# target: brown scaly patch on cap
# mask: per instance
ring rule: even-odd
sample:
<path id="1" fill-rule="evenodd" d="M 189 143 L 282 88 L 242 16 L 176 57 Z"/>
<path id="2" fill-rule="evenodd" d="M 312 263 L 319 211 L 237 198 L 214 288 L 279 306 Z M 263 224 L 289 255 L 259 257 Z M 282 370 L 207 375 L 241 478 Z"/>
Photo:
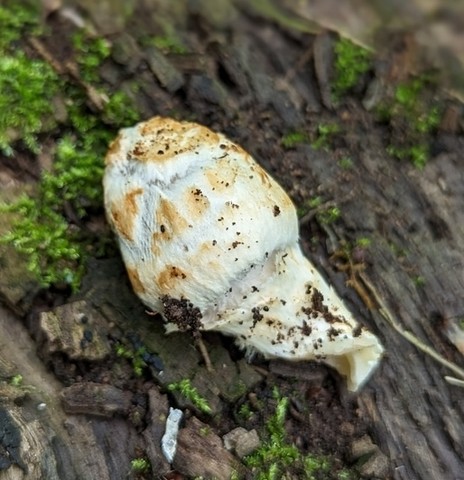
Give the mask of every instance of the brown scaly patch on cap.
<path id="1" fill-rule="evenodd" d="M 213 191 L 224 192 L 233 186 L 237 176 L 238 169 L 234 162 L 227 157 L 217 159 L 218 160 L 211 165 L 204 169 L 203 174 Z"/>
<path id="2" fill-rule="evenodd" d="M 207 196 L 202 193 L 201 189 L 193 187 L 188 189 L 183 196 L 184 200 L 184 204 L 188 210 L 188 218 L 195 220 L 200 218 L 204 216 L 208 211 L 210 207 L 210 203 Z"/>
<path id="3" fill-rule="evenodd" d="M 155 280 L 156 284 L 162 289 L 166 291 L 169 291 L 175 287 L 178 282 L 184 280 L 187 276 L 181 269 L 175 266 L 171 265 L 167 265 L 165 269 L 161 272 Z"/>
<path id="4" fill-rule="evenodd" d="M 219 140 L 219 135 L 199 124 L 186 122 L 179 122 L 169 118 L 159 117 L 155 117 L 139 125 L 141 139 L 135 143 L 128 155 L 141 162 L 149 162 L 160 163 L 172 161 L 177 155 L 188 152 L 192 153 L 207 145 L 216 146 Z"/>
<path id="5" fill-rule="evenodd" d="M 111 219 L 117 232 L 127 240 L 132 241 L 134 236 L 133 233 L 135 221 L 138 211 L 138 207 L 136 197 L 144 193 L 142 188 L 138 188 L 128 193 L 123 198 L 122 202 L 117 204 L 113 203 L 110 209 Z"/>
<path id="6" fill-rule="evenodd" d="M 123 134 L 119 134 L 110 144 L 109 149 L 105 157 L 105 165 L 109 165 L 112 164 L 114 159 L 120 157 L 121 143 L 121 135 Z"/>
<path id="7" fill-rule="evenodd" d="M 152 252 L 156 255 L 160 255 L 162 249 L 165 244 L 180 237 L 188 227 L 188 222 L 180 213 L 173 202 L 166 199 L 161 199 L 155 212 L 155 225 L 157 225 L 157 230 L 153 232 L 151 248 Z"/>
<path id="8" fill-rule="evenodd" d="M 126 270 L 132 286 L 135 293 L 138 294 L 142 294 L 146 291 L 144 286 L 140 278 L 136 268 L 127 267 Z"/>

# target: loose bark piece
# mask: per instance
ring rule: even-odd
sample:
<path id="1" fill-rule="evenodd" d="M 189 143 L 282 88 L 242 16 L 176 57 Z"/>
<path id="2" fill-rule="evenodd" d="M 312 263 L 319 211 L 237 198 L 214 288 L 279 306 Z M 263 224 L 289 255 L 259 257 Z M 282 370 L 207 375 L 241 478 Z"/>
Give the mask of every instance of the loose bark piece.
<path id="1" fill-rule="evenodd" d="M 125 392 L 113 386 L 93 383 L 77 383 L 64 389 L 61 393 L 61 397 L 64 409 L 67 414 L 85 414 L 112 418 L 115 415 L 127 415 L 131 406 L 132 396 L 131 392 Z"/>
<path id="2" fill-rule="evenodd" d="M 220 437 L 215 434 L 208 425 L 203 423 L 194 416 L 186 422 L 186 426 L 179 432 L 177 453 L 174 460 L 173 467 L 191 477 L 199 476 L 221 480 L 229 480 L 234 471 L 243 472 L 243 467 L 233 455 L 224 448 Z"/>
<path id="3" fill-rule="evenodd" d="M 59 400 L 62 386 L 35 355 L 35 345 L 22 323 L 7 310 L 0 308 L 0 358 L 7 358 L 23 378 L 21 387 L 0 388 L 0 432 L 7 432 L 5 436 L 0 433 L 0 450 L 7 453 L 7 460 L 0 455 L 0 463 L 6 470 L 1 469 L 1 478 L 7 480 L 33 479 L 76 480 L 80 478 L 98 478 L 104 480 L 122 480 L 130 471 L 130 460 L 136 457 L 141 444 L 134 427 L 126 420 L 118 418 L 104 419 L 82 415 L 69 415 L 65 413 Z"/>
<path id="4" fill-rule="evenodd" d="M 145 441 L 146 449 L 146 453 L 150 461 L 151 467 L 153 472 L 158 472 L 159 474 L 166 473 L 170 470 L 170 466 L 161 451 L 161 440 L 165 430 L 166 421 L 169 406 L 167 396 L 160 394 L 157 388 L 153 388 L 148 391 L 149 411 L 148 425 L 142 434 Z"/>
<path id="5" fill-rule="evenodd" d="M 111 347 L 107 339 L 109 328 L 108 323 L 99 313 L 84 301 L 76 301 L 56 308 L 51 311 L 41 313 L 39 323 L 41 331 L 40 335 L 43 343 L 42 353 L 46 356 L 59 352 L 67 355 L 70 359 L 75 360 L 100 361 L 108 357 L 111 352 Z"/>

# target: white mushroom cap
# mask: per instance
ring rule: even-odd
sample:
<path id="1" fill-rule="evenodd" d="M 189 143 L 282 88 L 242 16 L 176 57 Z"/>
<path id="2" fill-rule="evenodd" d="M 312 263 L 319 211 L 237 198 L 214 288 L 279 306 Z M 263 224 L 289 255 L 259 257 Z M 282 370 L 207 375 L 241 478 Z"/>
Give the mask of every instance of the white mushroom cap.
<path id="1" fill-rule="evenodd" d="M 296 212 L 286 193 L 247 153 L 224 137 L 196 124 L 181 123 L 159 117 L 122 131 L 109 152 L 104 182 L 106 208 L 110 222 L 118 235 L 124 260 L 136 292 L 149 307 L 162 312 L 161 296 L 168 295 L 175 298 L 187 297 L 202 311 L 223 298 L 237 278 L 244 275 L 254 266 L 262 263 L 270 253 L 297 241 L 298 231 Z"/>
<path id="2" fill-rule="evenodd" d="M 373 335 L 361 329 L 338 297 L 302 253 L 298 245 L 298 224 L 295 208 L 284 190 L 240 147 L 223 136 L 197 124 L 156 117 L 130 128 L 122 130 L 108 152 L 104 179 L 105 205 L 109 222 L 117 235 L 125 264 L 134 290 L 146 305 L 165 316 L 168 331 L 192 328 L 221 331 L 235 336 L 242 347 L 258 350 L 265 355 L 297 360 L 320 358 L 347 376 L 349 388 L 356 389 L 365 380 L 379 360 L 383 349 Z"/>

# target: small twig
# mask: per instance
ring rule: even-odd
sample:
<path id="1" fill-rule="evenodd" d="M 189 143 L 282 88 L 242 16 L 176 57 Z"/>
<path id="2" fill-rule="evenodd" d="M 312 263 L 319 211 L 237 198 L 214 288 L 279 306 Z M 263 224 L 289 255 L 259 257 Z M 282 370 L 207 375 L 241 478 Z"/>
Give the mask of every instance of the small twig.
<path id="1" fill-rule="evenodd" d="M 204 360 L 207 371 L 211 373 L 215 371 L 212 363 L 207 349 L 200 334 L 199 335 L 199 331 L 194 337 L 195 344 L 199 350 Z"/>
<path id="2" fill-rule="evenodd" d="M 346 285 L 354 288 L 358 295 L 362 300 L 368 309 L 370 310 L 374 309 L 374 302 L 371 298 L 366 288 L 363 284 L 362 278 L 359 274 L 366 268 L 364 262 L 357 263 L 353 262 L 352 256 L 347 250 L 342 247 L 331 255 L 330 259 L 335 261 L 336 268 L 340 271 L 346 272 L 349 278 L 346 282 Z M 344 262 L 343 264 L 338 263 L 337 258 Z"/>
<path id="3" fill-rule="evenodd" d="M 109 101 L 106 95 L 97 91 L 94 87 L 83 80 L 80 76 L 78 65 L 70 61 L 67 61 L 63 63 L 59 62 L 41 41 L 36 38 L 32 37 L 28 39 L 29 43 L 40 56 L 60 75 L 67 74 L 80 86 L 86 91 L 86 94 L 90 102 L 98 111 L 103 111 L 105 104 Z"/>
<path id="4" fill-rule="evenodd" d="M 445 380 L 454 385 L 464 386 L 464 370 L 455 364 L 447 360 L 431 347 L 424 343 L 410 332 L 405 330 L 396 322 L 373 285 L 364 275 L 360 274 L 360 277 L 375 299 L 379 307 L 379 312 L 387 321 L 401 336 L 407 340 L 417 348 L 431 357 L 439 363 L 452 371 L 463 380 L 456 379 L 453 377 L 445 376 Z"/>
<path id="5" fill-rule="evenodd" d="M 293 80 L 296 75 L 305 65 L 311 61 L 314 55 L 313 47 L 312 45 L 305 49 L 303 53 L 298 59 L 296 63 L 294 64 L 293 68 L 288 69 L 284 78 L 285 81 L 289 83 Z"/>
<path id="6" fill-rule="evenodd" d="M 452 385 L 458 386 L 464 388 L 464 380 L 462 380 L 452 377 L 448 376 L 444 376 L 445 380 Z"/>

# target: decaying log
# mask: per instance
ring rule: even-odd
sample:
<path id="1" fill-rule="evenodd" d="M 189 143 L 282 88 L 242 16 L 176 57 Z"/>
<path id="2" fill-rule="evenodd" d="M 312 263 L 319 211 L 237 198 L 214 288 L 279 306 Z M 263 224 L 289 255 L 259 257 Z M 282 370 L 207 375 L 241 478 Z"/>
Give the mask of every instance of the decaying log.
<path id="1" fill-rule="evenodd" d="M 137 77 L 141 86 L 137 101 L 144 116 L 179 111 L 225 133 L 249 150 L 284 186 L 298 205 L 316 196 L 339 206 L 342 217 L 330 225 L 318 225 L 312 217 L 305 217 L 300 235 L 307 254 L 324 271 L 361 321 L 379 335 L 387 351 L 381 367 L 361 392 L 348 400 L 357 404 L 359 416 L 364 418 L 369 436 L 353 446 L 355 459 L 357 449 L 378 449 L 377 464 L 364 475 L 409 480 L 464 480 L 464 413 L 463 390 L 444 381 L 450 372 L 401 337 L 379 312 L 368 285 L 372 285 L 398 323 L 450 361 L 463 366 L 462 356 L 449 339 L 449 333 L 464 310 L 464 179 L 462 155 L 464 144 L 463 136 L 440 134 L 438 154 L 421 170 L 387 156 L 383 130 L 358 103 L 340 107 L 339 115 L 344 131 L 343 145 L 333 153 L 301 145 L 285 152 L 280 143 L 283 134 L 294 131 L 316 132 L 317 124 L 333 118 L 324 108 L 330 105 L 323 54 L 328 36 L 321 39 L 315 58 L 307 52 L 315 38 L 275 24 L 250 12 L 240 2 L 240 9 L 230 6 L 226 15 L 209 17 L 207 5 L 175 22 L 179 36 L 185 35 L 192 51 L 184 56 L 160 52 L 152 47 L 144 49 L 118 16 L 116 29 L 104 23 L 114 45 L 129 45 L 129 50 L 118 49 L 112 68 Z M 164 336 L 160 319 L 149 317 L 128 288 L 126 276 L 118 258 L 91 263 L 82 292 L 67 303 L 30 317 L 31 300 L 39 290 L 31 278 L 19 270 L 0 278 L 1 299 L 23 319 L 18 318 L 5 308 L 0 308 L 0 479 L 123 479 L 135 475 L 130 465 L 134 458 L 147 457 L 155 476 L 166 474 L 171 468 L 161 454 L 160 443 L 168 407 L 173 402 L 192 413 L 180 437 L 181 456 L 175 465 L 186 474 L 225 477 L 240 467 L 235 457 L 221 448 L 216 432 L 212 432 L 222 463 L 222 470 L 212 463 L 200 471 L 190 468 L 189 443 L 202 441 L 201 412 L 183 397 L 166 391 L 169 384 L 189 377 L 217 416 L 265 378 L 243 359 L 232 361 L 226 342 L 218 336 L 208 336 L 206 341 L 215 372 L 207 372 L 189 335 Z M 149 348 L 147 362 L 156 386 L 120 380 L 117 385 L 95 372 L 95 382 L 89 383 L 94 365 L 114 361 L 114 344 L 120 341 L 129 347 L 127 332 L 132 332 L 134 350 L 140 337 Z M 134 9 L 140 30 L 155 35 L 160 25 L 149 23 L 147 14 L 158 2 L 142 2 Z M 360 253 L 364 268 L 362 276 L 353 273 L 354 259 L 344 254 L 361 237 L 369 238 L 371 245 Z M 2 270 L 21 262 L 2 249 Z M 340 155 L 350 153 L 352 168 L 340 168 Z M 21 373 L 22 386 L 13 386 L 10 379 Z M 165 19 L 166 9 L 159 7 L 159 18 Z M 79 376 L 83 371 L 88 375 L 85 382 Z M 89 10 L 89 2 L 79 2 Z"/>

